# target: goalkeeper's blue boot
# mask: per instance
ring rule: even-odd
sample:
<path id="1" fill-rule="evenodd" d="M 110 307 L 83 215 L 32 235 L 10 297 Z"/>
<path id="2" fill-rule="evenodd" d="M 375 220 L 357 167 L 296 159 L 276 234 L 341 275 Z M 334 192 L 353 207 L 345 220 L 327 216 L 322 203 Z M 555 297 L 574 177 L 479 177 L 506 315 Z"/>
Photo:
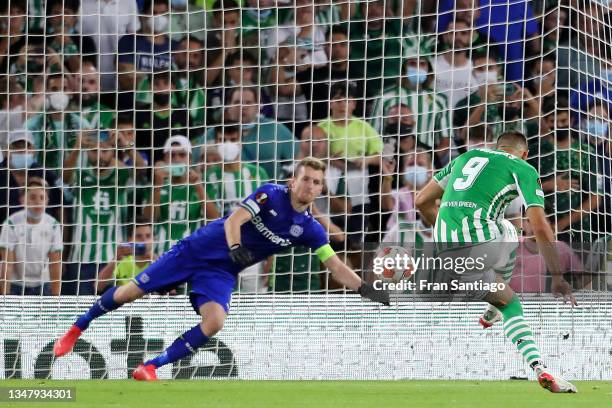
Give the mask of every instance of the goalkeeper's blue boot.
<path id="1" fill-rule="evenodd" d="M 53 348 L 54 354 L 57 357 L 63 356 L 71 351 L 83 331 L 74 324 L 63 336 L 56 341 Z"/>

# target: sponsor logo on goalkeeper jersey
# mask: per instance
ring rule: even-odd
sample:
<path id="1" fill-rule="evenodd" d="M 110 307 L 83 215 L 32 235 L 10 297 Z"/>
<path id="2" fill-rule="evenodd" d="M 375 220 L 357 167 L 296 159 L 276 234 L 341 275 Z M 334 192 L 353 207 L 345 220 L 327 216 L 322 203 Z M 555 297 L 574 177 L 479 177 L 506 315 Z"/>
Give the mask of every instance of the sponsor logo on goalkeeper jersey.
<path id="1" fill-rule="evenodd" d="M 251 223 L 252 222 L 257 231 L 259 231 L 262 235 L 273 243 L 279 245 L 283 247 L 290 246 L 292 241 L 283 238 L 277 235 L 272 231 L 264 225 L 262 218 L 258 215 L 251 219 Z"/>

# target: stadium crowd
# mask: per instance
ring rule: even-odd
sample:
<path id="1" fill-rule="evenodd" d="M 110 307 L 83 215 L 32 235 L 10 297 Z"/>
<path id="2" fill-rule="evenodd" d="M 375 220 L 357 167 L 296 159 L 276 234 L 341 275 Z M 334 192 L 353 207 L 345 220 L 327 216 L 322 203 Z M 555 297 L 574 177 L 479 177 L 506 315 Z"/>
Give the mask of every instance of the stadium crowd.
<path id="1" fill-rule="evenodd" d="M 287 183 L 296 159 L 314 155 L 328 163 L 325 192 L 311 211 L 330 232 L 331 245 L 359 270 L 363 265 L 362 243 L 431 241 L 431 228 L 422 222 L 414 207 L 414 197 L 435 172 L 467 149 L 493 147 L 498 134 L 515 129 L 529 137 L 531 164 L 540 172 L 548 214 L 557 234 L 563 267 L 576 289 L 612 290 L 612 278 L 600 273 L 612 251 L 608 245 L 612 224 L 611 192 L 612 182 L 610 109 L 612 100 L 611 10 L 600 2 L 571 0 L 442 0 L 436 3 L 413 0 L 362 1 L 291 0 L 7 0 L 0 5 L 0 244 L 2 259 L 0 294 L 96 294 L 113 282 L 126 282 L 174 243 L 210 220 L 226 215 L 245 196 L 263 182 Z M 307 249 L 296 249 L 244 271 L 239 281 L 240 291 L 326 291 L 335 287 Z M 549 292 L 547 270 L 515 202 L 506 213 L 523 232 L 512 286 L 519 292 Z"/>

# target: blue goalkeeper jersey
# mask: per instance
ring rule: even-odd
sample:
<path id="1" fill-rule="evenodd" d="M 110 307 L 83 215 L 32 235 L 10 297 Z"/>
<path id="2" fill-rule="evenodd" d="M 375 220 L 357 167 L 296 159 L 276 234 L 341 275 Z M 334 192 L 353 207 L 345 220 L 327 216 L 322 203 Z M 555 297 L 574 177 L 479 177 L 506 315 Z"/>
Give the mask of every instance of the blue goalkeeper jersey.
<path id="1" fill-rule="evenodd" d="M 240 206 L 250 212 L 253 218 L 241 226 L 241 244 L 253 254 L 256 263 L 263 260 L 276 253 L 282 252 L 292 246 L 307 246 L 316 252 L 320 259 L 324 261 L 334 254 L 329 244 L 327 233 L 318 221 L 317 222 L 309 211 L 297 212 L 292 206 L 290 200 L 290 193 L 288 187 L 281 185 L 269 183 L 261 186 L 241 202 Z M 239 273 L 243 267 L 234 263 L 229 256 L 229 250 L 225 236 L 224 225 L 228 215 L 201 228 L 183 241 L 189 248 L 190 260 L 185 259 L 186 263 L 197 262 L 205 262 L 233 274 Z"/>

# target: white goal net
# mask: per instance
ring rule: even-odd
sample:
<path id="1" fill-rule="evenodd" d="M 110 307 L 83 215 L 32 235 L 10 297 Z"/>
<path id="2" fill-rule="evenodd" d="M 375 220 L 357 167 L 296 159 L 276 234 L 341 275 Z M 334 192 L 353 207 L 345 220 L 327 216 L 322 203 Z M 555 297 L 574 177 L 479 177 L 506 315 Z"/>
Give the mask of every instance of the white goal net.
<path id="1" fill-rule="evenodd" d="M 211 221 L 224 216 L 263 183 L 288 184 L 297 160 L 313 155 L 326 163 L 325 189 L 311 210 L 329 233 L 331 245 L 347 264 L 367 278 L 372 248 L 381 242 L 421 244 L 433 238 L 415 207 L 415 197 L 437 171 L 464 152 L 477 148 L 494 148 L 497 137 L 508 130 L 522 132 L 529 142 L 529 162 L 540 173 L 546 212 L 556 235 L 561 268 L 584 308 L 573 310 L 551 298 L 551 279 L 518 199 L 504 213 L 519 231 L 520 240 L 510 285 L 525 301 L 525 311 L 546 357 L 563 362 L 559 368 L 576 379 L 611 379 L 610 299 L 612 284 L 612 120 L 612 9 L 605 0 L 333 0 L 4 0 L 0 12 L 0 378 L 125 378 L 146 355 L 158 353 L 197 319 L 188 302 L 189 284 L 150 296 L 94 323 L 73 356 L 55 362 L 48 347 L 105 289 L 126 283 L 177 242 Z M 161 373 L 164 378 L 229 377 L 267 379 L 511 378 L 527 376 L 518 354 L 478 370 L 501 353 L 505 341 L 500 328 L 482 334 L 476 323 L 483 304 L 405 301 L 387 309 L 358 301 L 358 296 L 335 282 L 308 247 L 295 247 L 244 270 L 238 277 L 227 327 L 199 354 Z"/>

